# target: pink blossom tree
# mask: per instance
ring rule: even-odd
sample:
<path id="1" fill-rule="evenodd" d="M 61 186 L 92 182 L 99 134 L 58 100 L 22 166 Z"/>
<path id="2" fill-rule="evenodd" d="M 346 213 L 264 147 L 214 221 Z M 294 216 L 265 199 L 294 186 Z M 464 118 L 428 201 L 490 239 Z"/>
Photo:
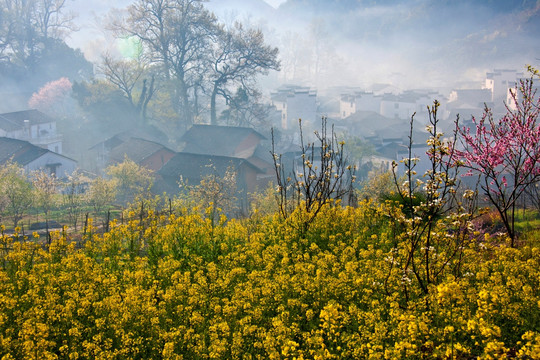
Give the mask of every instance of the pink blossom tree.
<path id="1" fill-rule="evenodd" d="M 28 102 L 29 107 L 54 115 L 62 115 L 65 111 L 65 104 L 73 86 L 68 78 L 62 77 L 60 79 L 46 83 L 43 87 L 40 88 L 38 92 L 34 93 Z"/>
<path id="2" fill-rule="evenodd" d="M 530 186 L 535 184 L 540 178 L 540 126 L 538 119 L 540 112 L 540 99 L 537 95 L 532 79 L 520 81 L 516 87 L 510 90 L 511 100 L 506 106 L 506 114 L 498 120 L 494 119 L 492 111 L 486 106 L 481 121 L 472 120 L 476 126 L 475 133 L 469 128 L 458 129 L 464 150 L 456 150 L 456 159 L 469 169 L 468 175 L 475 173 L 479 174 L 481 179 L 480 186 L 489 200 L 496 208 L 510 238 L 512 248 L 515 244 L 516 237 L 515 222 L 515 213 L 518 200 Z"/>

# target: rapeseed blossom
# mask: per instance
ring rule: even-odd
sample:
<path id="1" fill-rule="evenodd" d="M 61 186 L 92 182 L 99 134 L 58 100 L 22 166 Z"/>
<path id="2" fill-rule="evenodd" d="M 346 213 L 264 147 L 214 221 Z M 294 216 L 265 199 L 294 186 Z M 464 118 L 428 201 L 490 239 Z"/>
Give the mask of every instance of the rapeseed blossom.
<path id="1" fill-rule="evenodd" d="M 36 234 L 26 240 L 3 234 L 0 243 L 0 359 L 305 359 L 502 358 L 512 355 L 538 358 L 540 351 L 540 249 L 535 242 L 515 250 L 483 237 L 466 244 L 459 274 L 446 267 L 426 296 L 419 288 L 413 275 L 403 273 L 398 265 L 404 252 L 395 223 L 388 215 L 395 207 L 364 202 L 357 208 L 325 205 L 306 233 L 297 230 L 303 214 L 297 214 L 285 220 L 278 216 L 259 217 L 256 222 L 220 218 L 217 223 L 208 222 L 200 212 L 187 212 L 181 216 L 163 216 L 150 212 L 147 218 L 111 223 L 109 232 L 100 234 L 89 226 L 83 246 L 76 246 L 66 231 L 53 233 L 51 245 L 45 250 Z M 447 233 L 442 218 L 433 235 L 442 245 Z M 402 277 L 407 276 L 408 301 L 404 301 Z M 433 256 L 431 260 L 435 269 L 444 257 Z M 439 247 L 433 253 L 444 254 L 446 249 Z"/>

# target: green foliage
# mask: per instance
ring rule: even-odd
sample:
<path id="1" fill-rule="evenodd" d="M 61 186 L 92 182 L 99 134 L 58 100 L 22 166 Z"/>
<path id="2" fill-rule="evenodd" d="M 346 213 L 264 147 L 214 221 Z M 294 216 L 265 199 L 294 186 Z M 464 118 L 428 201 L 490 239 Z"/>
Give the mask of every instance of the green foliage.
<path id="1" fill-rule="evenodd" d="M 67 176 L 63 184 L 62 193 L 62 204 L 69 220 L 69 224 L 77 228 L 78 221 L 82 211 L 84 202 L 84 193 L 87 187 L 89 180 L 81 171 L 77 170 Z"/>
<path id="2" fill-rule="evenodd" d="M 131 106 L 128 101 L 115 86 L 107 82 L 100 80 L 95 80 L 91 82 L 73 82 L 73 95 L 77 100 L 82 109 L 93 118 L 95 125 L 102 126 L 106 125 L 109 131 L 116 131 L 127 128 L 127 124 L 133 121 L 131 120 L 137 118 L 137 114 Z"/>
<path id="3" fill-rule="evenodd" d="M 377 201 L 394 200 L 398 201 L 395 197 L 395 186 L 392 172 L 388 171 L 384 172 L 380 171 L 372 171 L 369 175 L 368 179 L 361 182 L 359 191 L 358 192 L 358 198 L 362 200 L 370 200 Z"/>
<path id="4" fill-rule="evenodd" d="M 0 201 L 3 205 L 3 215 L 11 218 L 15 227 L 17 227 L 19 222 L 23 217 L 26 212 L 33 204 L 33 199 L 32 184 L 25 173 L 24 168 L 13 162 L 9 162 L 0 167 L 0 197 L 2 198 Z"/>
<path id="5" fill-rule="evenodd" d="M 126 157 L 123 162 L 110 166 L 106 169 L 106 173 L 117 182 L 117 189 L 116 198 L 118 202 L 125 205 L 131 202 L 139 196 L 149 195 L 148 194 L 153 184 L 153 179 L 151 170 L 149 170 L 137 164 L 133 161 Z"/>
<path id="6" fill-rule="evenodd" d="M 112 203 L 111 199 L 115 199 L 117 190 L 117 179 L 106 179 L 102 177 L 97 177 L 89 182 L 85 197 L 86 202 L 93 208 L 95 216 L 98 216 L 104 218 Z"/>
<path id="7" fill-rule="evenodd" d="M 209 165 L 214 171 L 213 173 L 203 176 L 199 184 L 195 185 L 191 185 L 180 180 L 181 193 L 177 200 L 177 205 L 185 208 L 194 207 L 209 220 L 213 228 L 220 220 L 221 216 L 232 216 L 237 215 L 240 209 L 238 199 L 237 176 L 236 172 L 232 167 L 228 167 L 223 177 L 219 176 L 214 166 Z"/>
<path id="8" fill-rule="evenodd" d="M 362 139 L 358 137 L 344 136 L 345 147 L 345 151 L 349 159 L 350 163 L 358 165 L 357 177 L 361 180 L 366 180 L 369 176 L 369 172 L 373 170 L 377 171 L 379 169 L 374 169 L 374 165 L 368 160 L 368 157 L 375 154 L 375 149 L 372 143 L 368 141 Z"/>

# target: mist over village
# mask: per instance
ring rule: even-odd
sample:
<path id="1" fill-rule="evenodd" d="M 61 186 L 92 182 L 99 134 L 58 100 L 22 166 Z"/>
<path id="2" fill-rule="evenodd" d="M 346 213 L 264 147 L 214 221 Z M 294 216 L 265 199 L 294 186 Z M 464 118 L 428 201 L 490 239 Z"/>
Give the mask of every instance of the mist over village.
<path id="1" fill-rule="evenodd" d="M 182 359 L 400 359 L 540 358 L 540 91 L 540 1 L 327 0 L 0 0 L 0 359 Z"/>

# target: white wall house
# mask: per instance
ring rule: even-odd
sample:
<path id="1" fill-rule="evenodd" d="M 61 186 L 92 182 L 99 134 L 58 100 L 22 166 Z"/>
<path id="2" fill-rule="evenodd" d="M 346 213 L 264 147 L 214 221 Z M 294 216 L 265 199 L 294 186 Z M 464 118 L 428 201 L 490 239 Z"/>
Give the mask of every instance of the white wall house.
<path id="1" fill-rule="evenodd" d="M 388 94 L 384 95 L 381 101 L 381 107 L 380 114 L 388 118 L 405 119 L 410 119 L 413 114 L 416 114 L 415 119 L 421 123 L 428 123 L 428 108 L 433 105 L 435 100 L 439 101 L 440 105 L 438 111 L 438 117 L 442 119 L 446 117 L 448 114 L 446 107 L 446 100 L 440 93 L 433 92 L 406 91 L 398 95 Z"/>
<path id="2" fill-rule="evenodd" d="M 516 102 L 515 102 L 514 98 L 515 88 L 509 88 L 507 92 L 506 104 L 507 103 L 509 107 L 509 108 L 513 110 L 517 110 Z M 531 91 L 536 94 L 537 99 L 540 94 L 540 84 L 537 80 L 537 82 L 533 82 Z M 522 100 L 523 102 L 523 94 L 518 90 L 517 94 L 515 94 L 516 96 L 516 100 L 518 101 L 518 105 Z M 523 81 L 530 80 L 524 78 L 522 79 L 517 80 L 519 81 Z"/>
<path id="3" fill-rule="evenodd" d="M 340 119 L 344 119 L 348 117 L 356 112 L 356 96 L 354 95 L 346 94 L 342 94 L 340 98 Z"/>
<path id="4" fill-rule="evenodd" d="M 380 112 L 383 116 L 391 118 L 408 119 L 416 112 L 417 106 L 415 99 L 408 97 L 397 95 L 388 94 L 383 97 L 381 103 L 381 108 Z"/>
<path id="5" fill-rule="evenodd" d="M 296 87 L 288 86 L 290 87 L 283 87 L 271 95 L 272 103 L 281 114 L 281 127 L 283 130 L 296 129 L 298 118 L 313 123 L 317 118 L 317 95 L 316 91 L 308 88 Z"/>
<path id="6" fill-rule="evenodd" d="M 27 171 L 43 170 L 50 174 L 54 174 L 61 179 L 72 173 L 77 167 L 77 162 L 72 159 L 44 148 L 34 145 L 27 141 L 4 137 L 0 137 L 0 164 L 12 161 L 21 165 Z"/>
<path id="7" fill-rule="evenodd" d="M 56 121 L 41 112 L 37 110 L 27 110 L 0 114 L 0 136 L 27 141 L 33 144 L 44 148 L 59 154 L 62 154 L 62 136 L 57 133 Z"/>
<path id="8" fill-rule="evenodd" d="M 356 92 L 353 94 L 345 94 L 341 96 L 340 105 L 340 111 L 341 119 L 344 119 L 357 112 L 358 111 L 369 111 L 377 113 L 381 113 L 381 106 L 382 96 L 374 94 L 373 92 Z"/>
<path id="9" fill-rule="evenodd" d="M 60 179 L 64 178 L 68 175 L 72 174 L 76 170 L 77 166 L 77 162 L 60 154 L 55 153 L 48 150 L 47 152 L 31 161 L 24 166 L 25 170 L 30 171 L 39 170 L 43 170 L 51 174 L 54 174 Z"/>
<path id="10" fill-rule="evenodd" d="M 486 74 L 485 88 L 491 90 L 491 101 L 496 103 L 507 100 L 508 89 L 515 87 L 516 83 L 519 79 L 524 77 L 523 72 L 517 72 L 516 70 L 500 69 L 495 69 L 494 71 Z"/>

